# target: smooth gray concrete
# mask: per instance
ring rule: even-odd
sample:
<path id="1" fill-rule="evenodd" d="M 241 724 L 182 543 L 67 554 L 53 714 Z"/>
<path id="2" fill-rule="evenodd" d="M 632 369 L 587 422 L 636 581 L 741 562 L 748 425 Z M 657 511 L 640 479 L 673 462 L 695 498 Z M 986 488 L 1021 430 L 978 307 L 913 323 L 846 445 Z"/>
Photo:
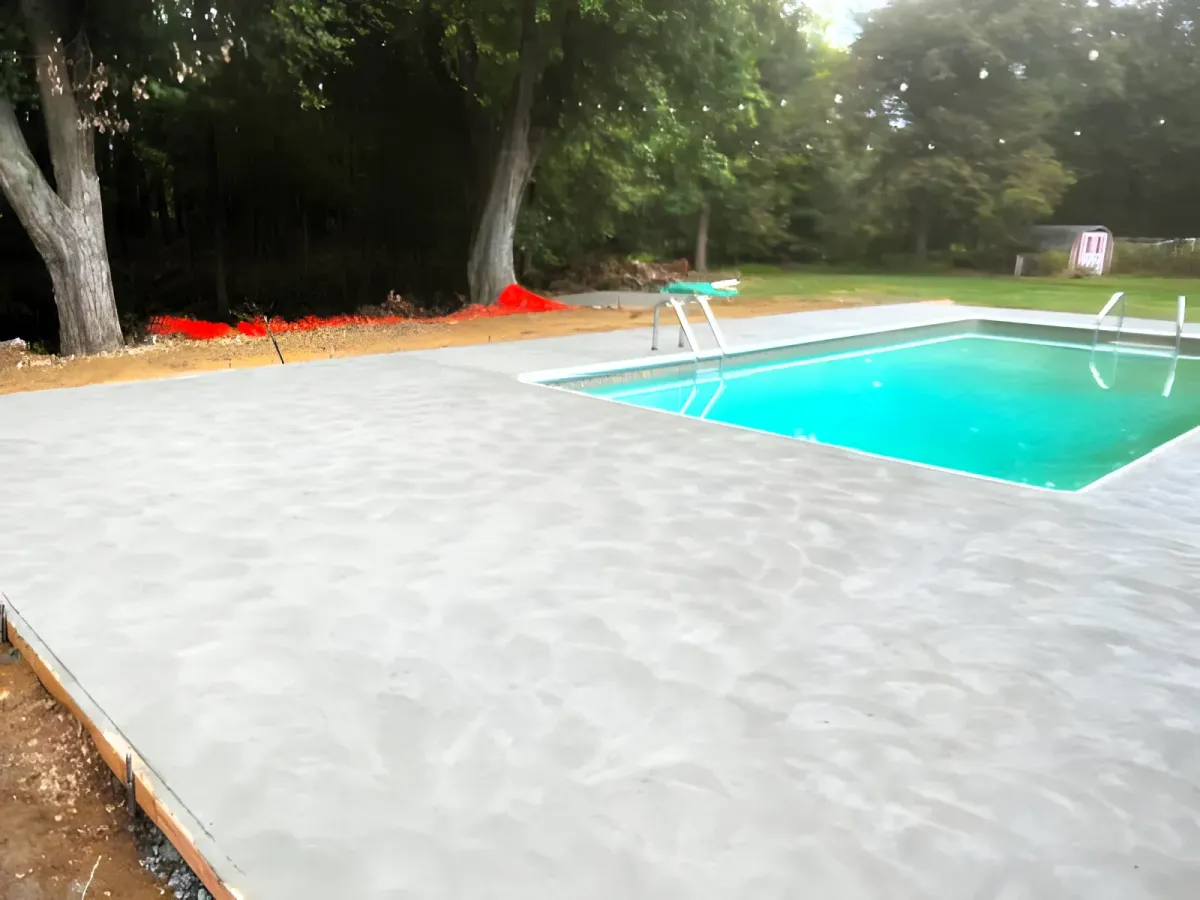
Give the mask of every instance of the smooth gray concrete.
<path id="1" fill-rule="evenodd" d="M 1068 496 L 997 484 L 518 383 L 514 372 L 645 355 L 647 332 L 624 332 L 0 397 L 0 589 L 205 830 L 220 870 L 250 900 L 329 898 L 956 898 L 1129 900 L 1194 897 L 1200 878 L 1200 443 L 1195 434 L 1093 492 Z M 733 341 L 966 314 L 960 309 L 916 306 L 728 322 Z"/>

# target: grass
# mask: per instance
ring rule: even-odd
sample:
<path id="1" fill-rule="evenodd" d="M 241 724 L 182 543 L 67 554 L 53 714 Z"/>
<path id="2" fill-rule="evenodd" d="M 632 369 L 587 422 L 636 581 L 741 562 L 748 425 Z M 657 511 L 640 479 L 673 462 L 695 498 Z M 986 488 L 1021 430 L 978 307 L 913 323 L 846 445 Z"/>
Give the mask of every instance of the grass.
<path id="1" fill-rule="evenodd" d="M 891 301 L 949 299 L 964 305 L 1034 309 L 1095 314 L 1116 290 L 1126 291 L 1129 316 L 1174 320 L 1178 295 L 1189 296 L 1188 322 L 1200 322 L 1200 279 L 1127 276 L 1081 279 L 1059 278 L 1020 278 L 966 274 L 854 274 L 819 268 L 787 270 L 749 265 L 742 270 L 739 292 L 747 297 L 815 299 L 840 298 L 887 302 Z"/>

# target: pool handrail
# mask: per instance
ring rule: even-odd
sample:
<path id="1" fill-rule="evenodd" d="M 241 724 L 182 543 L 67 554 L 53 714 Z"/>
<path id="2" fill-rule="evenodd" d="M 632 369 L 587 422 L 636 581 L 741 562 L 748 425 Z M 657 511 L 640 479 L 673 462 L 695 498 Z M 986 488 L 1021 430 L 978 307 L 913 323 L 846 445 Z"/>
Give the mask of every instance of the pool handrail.
<path id="1" fill-rule="evenodd" d="M 1115 292 L 1098 314 L 1095 323 L 1093 338 L 1093 350 L 1096 348 L 1100 329 L 1105 319 L 1119 303 L 1121 308 L 1116 335 L 1115 342 L 1119 343 L 1126 314 L 1126 295 L 1124 291 Z"/>
<path id="2" fill-rule="evenodd" d="M 1176 344 L 1175 353 L 1177 357 L 1180 354 L 1183 331 L 1186 314 L 1186 295 L 1179 295 L 1177 303 L 1176 332 Z"/>
<path id="3" fill-rule="evenodd" d="M 1175 350 L 1168 376 L 1162 394 L 1163 398 L 1169 398 L 1173 389 L 1176 377 L 1179 357 L 1181 352 L 1182 335 L 1186 313 L 1186 298 L 1183 294 L 1178 297 L 1176 323 L 1176 339 Z"/>

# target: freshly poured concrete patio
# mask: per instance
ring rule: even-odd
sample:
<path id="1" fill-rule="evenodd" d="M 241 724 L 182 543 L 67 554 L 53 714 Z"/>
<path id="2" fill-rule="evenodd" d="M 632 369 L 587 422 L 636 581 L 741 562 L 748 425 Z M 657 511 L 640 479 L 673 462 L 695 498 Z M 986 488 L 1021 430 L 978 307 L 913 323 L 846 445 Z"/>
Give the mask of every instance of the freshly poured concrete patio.
<path id="1" fill-rule="evenodd" d="M 337 898 L 1003 898 L 1194 898 L 1200 874 L 1200 434 L 1195 433 L 1088 494 L 1062 495 L 997 484 L 517 383 L 518 372 L 647 355 L 648 332 L 630 331 L 0 397 L 0 585 L 38 645 L 56 658 L 83 703 L 130 741 L 219 874 L 249 900 Z M 731 343 L 973 315 L 960 307 L 910 306 L 727 321 Z"/>

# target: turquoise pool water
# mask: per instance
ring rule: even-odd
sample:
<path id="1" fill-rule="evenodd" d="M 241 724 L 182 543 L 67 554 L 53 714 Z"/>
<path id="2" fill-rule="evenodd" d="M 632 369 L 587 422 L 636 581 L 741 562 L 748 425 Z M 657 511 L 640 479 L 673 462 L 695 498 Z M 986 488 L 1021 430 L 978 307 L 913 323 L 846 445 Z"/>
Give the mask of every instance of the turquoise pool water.
<path id="1" fill-rule="evenodd" d="M 1172 367 L 1168 355 L 1083 347 L 969 334 L 919 343 L 882 347 L 848 354 L 725 367 L 724 372 L 585 388 L 582 392 L 627 403 L 1007 481 L 1067 491 L 1081 489 L 1200 424 L 1200 359 L 1180 358 L 1169 397 L 1162 396 Z"/>

